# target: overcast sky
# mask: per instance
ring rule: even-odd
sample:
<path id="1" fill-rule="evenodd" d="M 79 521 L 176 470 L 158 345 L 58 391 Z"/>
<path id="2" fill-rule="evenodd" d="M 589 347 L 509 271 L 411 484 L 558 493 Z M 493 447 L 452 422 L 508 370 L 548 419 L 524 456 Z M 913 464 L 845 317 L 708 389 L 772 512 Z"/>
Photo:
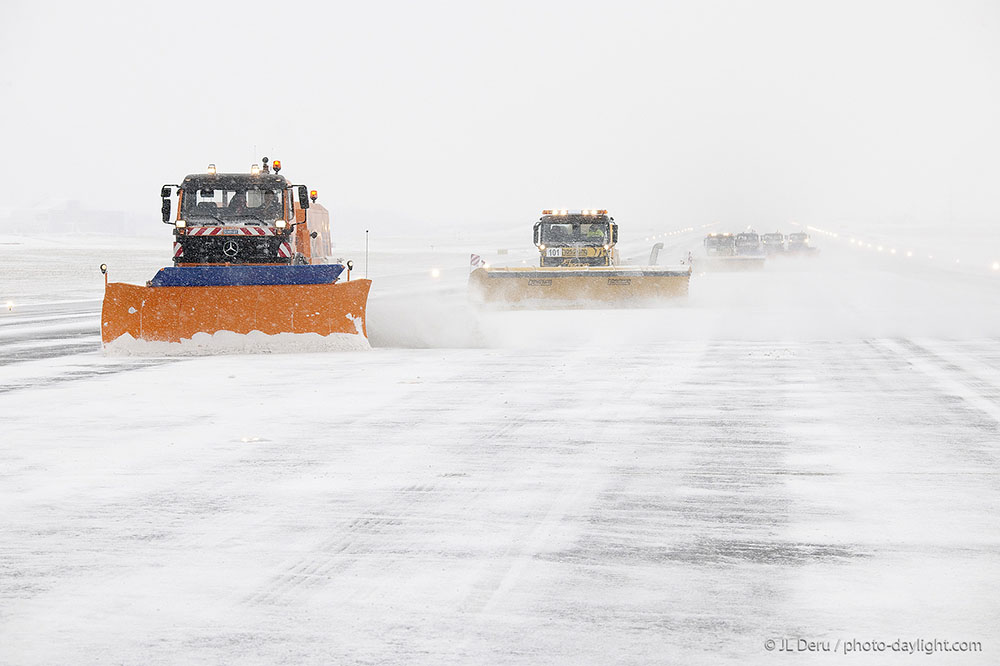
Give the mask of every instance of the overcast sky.
<path id="1" fill-rule="evenodd" d="M 159 224 L 158 187 L 215 162 L 221 170 L 245 170 L 262 155 L 283 160 L 288 177 L 316 188 L 332 210 L 360 211 L 421 224 L 529 225 L 543 207 L 607 207 L 623 225 L 629 220 L 662 221 L 664 229 L 713 220 L 766 226 L 788 220 L 958 224 L 1000 219 L 1000 2 L 977 2 L 586 2 L 252 3 L 49 3 L 3 0 L 0 27 L 0 133 L 0 213 L 75 200 L 90 208 L 136 212 L 138 224 Z"/>

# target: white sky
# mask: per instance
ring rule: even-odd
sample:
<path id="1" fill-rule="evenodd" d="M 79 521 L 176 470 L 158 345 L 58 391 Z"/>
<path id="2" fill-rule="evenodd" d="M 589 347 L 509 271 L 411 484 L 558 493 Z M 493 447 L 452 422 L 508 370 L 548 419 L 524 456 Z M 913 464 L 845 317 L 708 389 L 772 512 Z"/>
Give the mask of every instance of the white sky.
<path id="1" fill-rule="evenodd" d="M 854 223 L 957 224 L 1000 220 L 1000 76 L 1000 4 L 993 2 L 681 2 L 159 3 L 47 3 L 4 0 L 0 25 L 0 133 L 0 212 L 77 200 L 87 207 L 135 212 L 158 225 L 158 187 L 215 162 L 222 170 L 245 170 L 262 155 L 283 160 L 287 176 L 319 190 L 324 203 L 336 211 L 366 211 L 427 226 L 466 220 L 470 225 L 530 225 L 542 207 L 607 207 L 621 223 L 661 221 L 666 228 L 707 221 L 772 226 L 772 222 L 850 220 Z"/>

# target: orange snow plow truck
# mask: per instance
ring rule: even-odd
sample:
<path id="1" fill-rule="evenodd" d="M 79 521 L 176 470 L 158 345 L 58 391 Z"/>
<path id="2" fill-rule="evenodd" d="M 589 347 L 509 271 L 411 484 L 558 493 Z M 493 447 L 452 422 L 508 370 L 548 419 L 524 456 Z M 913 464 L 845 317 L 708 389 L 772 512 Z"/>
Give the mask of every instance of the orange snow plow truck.
<path id="1" fill-rule="evenodd" d="M 218 173 L 211 164 L 206 173 L 187 175 L 180 185 L 166 185 L 161 188 L 163 222 L 173 226 L 173 265 L 160 270 L 145 286 L 108 282 L 106 265 L 101 266 L 107 281 L 102 311 L 102 339 L 106 349 L 151 343 L 173 343 L 205 351 L 232 346 L 244 351 L 339 349 L 368 347 L 365 317 L 370 280 L 350 280 L 351 262 L 332 261 L 329 213 L 316 202 L 317 194 L 280 176 L 281 162 L 264 159 L 247 173 Z M 175 189 L 178 198 L 174 215 L 171 194 Z"/>

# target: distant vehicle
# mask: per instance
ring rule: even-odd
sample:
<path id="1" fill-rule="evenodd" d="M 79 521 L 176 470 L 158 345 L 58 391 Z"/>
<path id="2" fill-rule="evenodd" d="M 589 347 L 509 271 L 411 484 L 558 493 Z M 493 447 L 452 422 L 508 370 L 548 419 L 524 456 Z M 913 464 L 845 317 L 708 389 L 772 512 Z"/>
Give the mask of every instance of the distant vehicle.
<path id="1" fill-rule="evenodd" d="M 767 255 L 779 254 L 785 252 L 785 238 L 783 234 L 779 232 L 762 234 L 761 239 L 764 252 Z"/>
<path id="2" fill-rule="evenodd" d="M 736 254 L 740 256 L 758 256 L 762 254 L 762 250 L 760 237 L 755 231 L 747 231 L 736 234 L 735 239 Z"/>
<path id="3" fill-rule="evenodd" d="M 730 233 L 709 233 L 704 240 L 705 251 L 708 256 L 734 256 L 736 253 L 736 244 L 734 236 Z"/>
<path id="4" fill-rule="evenodd" d="M 699 271 L 732 271 L 755 270 L 763 267 L 765 258 L 759 248 L 760 244 L 758 235 L 753 232 L 745 232 L 735 235 L 731 233 L 710 233 L 704 238 L 705 256 L 693 259 L 695 269 Z"/>
<path id="5" fill-rule="evenodd" d="M 788 235 L 787 252 L 790 254 L 804 254 L 813 253 L 818 250 L 810 245 L 810 235 L 804 232 L 796 232 Z"/>

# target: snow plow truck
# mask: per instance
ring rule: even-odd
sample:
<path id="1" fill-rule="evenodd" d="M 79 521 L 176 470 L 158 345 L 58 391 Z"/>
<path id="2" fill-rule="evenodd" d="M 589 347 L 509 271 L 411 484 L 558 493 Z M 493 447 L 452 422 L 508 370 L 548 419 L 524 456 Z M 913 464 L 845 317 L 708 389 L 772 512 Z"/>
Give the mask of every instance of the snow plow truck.
<path id="1" fill-rule="evenodd" d="M 774 255 L 779 255 L 785 252 L 785 236 L 780 232 L 774 232 L 772 233 L 766 233 L 761 236 L 761 242 L 765 255 L 771 256 Z"/>
<path id="2" fill-rule="evenodd" d="M 705 251 L 704 256 L 694 258 L 694 268 L 699 271 L 739 271 L 761 269 L 764 265 L 765 257 L 760 245 L 759 235 L 751 231 L 736 234 L 728 233 L 711 233 L 706 236 L 703 242 Z"/>
<path id="3" fill-rule="evenodd" d="M 794 255 L 813 255 L 817 253 L 818 249 L 811 245 L 810 237 L 808 233 L 802 232 L 796 232 L 788 235 L 787 252 Z"/>
<path id="4" fill-rule="evenodd" d="M 617 247 L 619 227 L 605 209 L 572 210 L 545 210 L 534 225 L 533 241 L 540 254 L 538 267 L 475 267 L 470 276 L 469 285 L 472 302 L 507 307 L 538 307 L 642 306 L 655 304 L 687 295 L 691 269 L 687 266 L 669 267 L 620 265 Z"/>
<path id="5" fill-rule="evenodd" d="M 173 226 L 173 265 L 160 269 L 145 286 L 107 282 L 107 265 L 102 265 L 106 283 L 101 330 L 104 347 L 130 352 L 132 343 L 172 343 L 199 351 L 232 351 L 267 351 L 368 348 L 365 317 L 370 280 L 350 280 L 351 262 L 332 261 L 329 212 L 316 202 L 318 192 L 292 183 L 280 174 L 280 160 L 270 165 L 265 157 L 260 165 L 253 165 L 249 173 L 219 173 L 212 164 L 205 173 L 187 175 L 181 183 L 162 186 L 162 221 Z M 175 208 L 172 203 L 172 192 L 178 195 Z M 174 349 L 155 347 L 168 353 Z"/>

